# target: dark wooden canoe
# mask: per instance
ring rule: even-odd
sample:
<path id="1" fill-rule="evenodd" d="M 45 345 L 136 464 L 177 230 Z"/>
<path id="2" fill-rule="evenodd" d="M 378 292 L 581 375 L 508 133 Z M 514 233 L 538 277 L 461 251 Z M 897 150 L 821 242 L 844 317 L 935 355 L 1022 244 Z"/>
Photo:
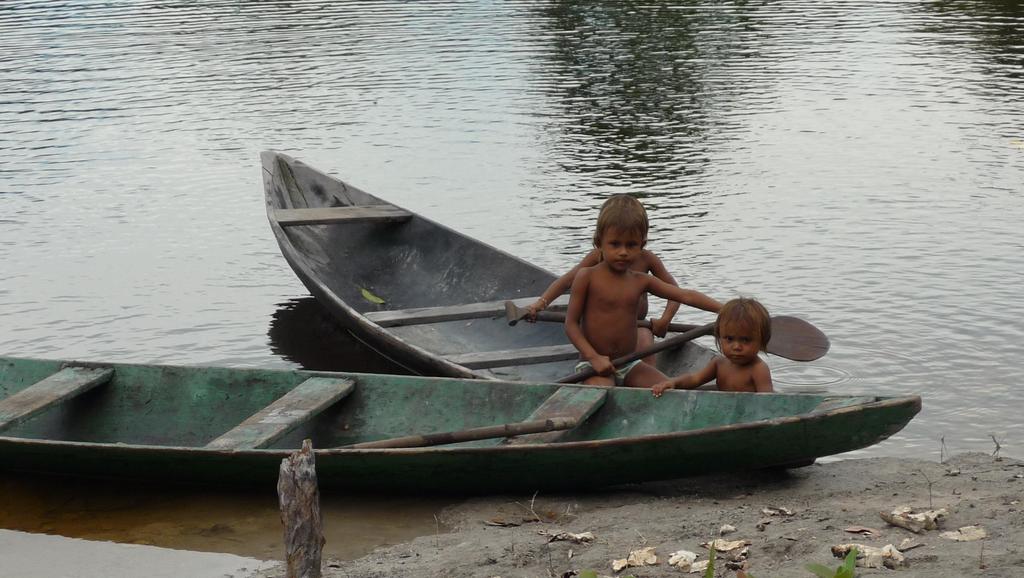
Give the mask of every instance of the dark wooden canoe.
<path id="1" fill-rule="evenodd" d="M 920 397 L 833 396 L 806 394 L 743 394 L 708 391 L 671 391 L 655 399 L 649 390 L 429 377 L 276 370 L 85 363 L 0 357 L 0 468 L 45 473 L 218 484 L 274 484 L 281 460 L 310 437 L 316 450 L 316 465 L 321 485 L 368 490 L 487 492 L 589 487 L 672 478 L 696 474 L 810 462 L 817 458 L 871 445 L 899 431 L 920 409 Z M 571 423 L 569 429 L 509 438 L 490 438 L 453 444 L 395 449 L 350 449 L 343 446 L 395 438 L 546 421 Z"/>
<path id="2" fill-rule="evenodd" d="M 280 153 L 268 151 L 261 154 L 268 219 L 285 258 L 308 289 L 356 338 L 413 373 L 423 375 L 551 382 L 572 373 L 578 356 L 559 324 L 520 324 L 509 328 L 504 316 L 504 300 L 514 300 L 520 305 L 530 304 L 556 278 L 553 274 L 525 261 L 374 196 Z M 692 343 L 659 354 L 659 368 L 671 376 L 703 366 L 713 355 L 706 347 Z M 564 307 L 567 295 L 555 303 Z"/>

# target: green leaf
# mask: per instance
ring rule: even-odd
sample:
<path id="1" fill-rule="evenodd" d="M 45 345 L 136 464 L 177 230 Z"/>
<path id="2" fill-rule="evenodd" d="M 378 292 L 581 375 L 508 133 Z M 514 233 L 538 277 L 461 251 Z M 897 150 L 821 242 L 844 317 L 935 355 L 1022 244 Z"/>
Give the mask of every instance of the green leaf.
<path id="1" fill-rule="evenodd" d="M 714 578 L 714 564 L 716 556 L 716 551 L 713 545 L 709 549 L 709 562 L 704 575 L 704 578 Z"/>
<path id="2" fill-rule="evenodd" d="M 808 564 L 805 568 L 820 578 L 855 578 L 855 568 L 858 552 L 856 548 L 851 548 L 844 560 L 843 564 L 834 570 L 820 564 Z"/>
<path id="3" fill-rule="evenodd" d="M 377 304 L 384 304 L 385 300 L 369 291 L 368 289 L 364 288 L 360 288 L 361 293 L 363 298 L 372 303 Z"/>
<path id="4" fill-rule="evenodd" d="M 582 570 L 579 574 L 579 578 L 597 578 L 597 574 L 596 571 L 587 569 L 589 570 Z"/>
<path id="5" fill-rule="evenodd" d="M 838 578 L 855 578 L 855 569 L 858 552 L 856 548 L 851 548 L 842 565 L 837 572 Z"/>

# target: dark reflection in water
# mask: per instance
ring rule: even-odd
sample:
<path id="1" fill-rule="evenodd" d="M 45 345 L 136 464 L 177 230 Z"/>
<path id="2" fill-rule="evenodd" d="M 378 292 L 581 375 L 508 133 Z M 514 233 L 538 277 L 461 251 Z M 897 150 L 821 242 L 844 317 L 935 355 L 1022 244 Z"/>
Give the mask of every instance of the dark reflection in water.
<path id="1" fill-rule="evenodd" d="M 715 110 L 730 98 L 766 93 L 756 77 L 723 81 L 716 69 L 737 58 L 758 58 L 758 44 L 749 41 L 756 31 L 751 16 L 758 9 L 743 3 L 720 5 L 711 9 L 703 4 L 690 2 L 671 6 L 637 2 L 555 2 L 545 12 L 544 28 L 550 35 L 552 47 L 542 76 L 548 81 L 539 83 L 557 110 L 550 120 L 560 137 L 551 143 L 558 157 L 570 160 L 559 167 L 583 181 L 575 184 L 581 189 L 598 191 L 605 186 L 628 187 L 657 207 L 656 195 L 671 194 L 676 202 L 703 192 L 700 186 L 684 191 L 680 183 L 698 184 L 710 161 L 709 149 L 730 120 Z"/>
<path id="2" fill-rule="evenodd" d="M 281 304 L 273 314 L 268 332 L 271 349 L 274 353 L 304 369 L 323 371 L 345 371 L 367 373 L 410 374 L 403 367 L 387 359 L 357 340 L 336 321 L 334 317 L 313 297 L 293 299 Z"/>
<path id="3" fill-rule="evenodd" d="M 994 66 L 988 73 L 1016 80 L 1024 76 L 1024 51 L 1021 46 L 1024 41 L 1024 4 L 1018 0 L 976 0 L 972 1 L 956 0 L 941 0 L 919 4 L 917 10 L 941 17 L 930 18 L 920 26 L 922 31 L 938 34 L 937 38 L 946 39 L 947 45 L 964 45 L 990 57 Z"/>
<path id="4" fill-rule="evenodd" d="M 553 42 L 548 73 L 559 80 L 546 88 L 559 109 L 553 120 L 563 133 L 554 146 L 567 149 L 560 154 L 578 161 L 562 168 L 592 181 L 585 189 L 608 183 L 642 185 L 675 183 L 682 175 L 699 173 L 701 166 L 700 147 L 707 115 L 703 107 L 703 71 L 688 61 L 702 56 L 693 34 L 701 27 L 686 11 L 647 6 L 639 9 L 635 3 L 555 3 L 547 12 Z M 682 141 L 689 145 L 683 151 L 675 146 Z"/>

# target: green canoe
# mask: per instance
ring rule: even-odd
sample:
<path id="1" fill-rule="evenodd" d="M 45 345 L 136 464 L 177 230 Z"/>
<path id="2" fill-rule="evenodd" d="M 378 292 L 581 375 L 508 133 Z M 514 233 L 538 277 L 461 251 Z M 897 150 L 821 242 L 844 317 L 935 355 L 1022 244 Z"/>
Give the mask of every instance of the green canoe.
<path id="1" fill-rule="evenodd" d="M 4 469 L 74 475 L 220 484 L 274 484 L 282 460 L 308 437 L 316 451 L 316 466 L 321 486 L 370 490 L 486 492 L 588 487 L 673 478 L 710 472 L 812 463 L 815 458 L 873 445 L 899 431 L 921 409 L 920 397 L 837 396 L 805 394 L 742 394 L 707 391 L 671 391 L 655 399 L 648 390 L 428 377 L 299 371 L 70 362 L 0 357 L 0 463 Z M 354 448 L 344 446 L 405 436 L 422 447 Z M 465 439 L 473 434 L 484 439 L 426 446 L 421 444 Z M 502 435 L 524 429 L 535 432 L 557 430 L 509 437 Z"/>

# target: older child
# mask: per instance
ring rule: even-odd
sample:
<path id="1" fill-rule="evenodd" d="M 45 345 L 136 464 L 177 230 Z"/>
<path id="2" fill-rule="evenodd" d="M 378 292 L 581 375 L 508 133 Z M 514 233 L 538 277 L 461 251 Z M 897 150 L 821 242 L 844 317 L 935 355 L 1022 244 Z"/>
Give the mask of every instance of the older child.
<path id="1" fill-rule="evenodd" d="M 683 389 L 692 389 L 715 379 L 719 391 L 746 392 L 773 392 L 773 386 L 769 367 L 758 355 L 758 351 L 765 351 L 771 336 L 771 321 L 767 310 L 753 298 L 737 298 L 729 301 L 722 307 L 715 324 L 715 335 L 721 355 L 717 356 L 704 368 L 654 385 L 652 390 L 655 397 L 660 397 L 665 390 L 674 388 Z"/>
<path id="2" fill-rule="evenodd" d="M 597 374 L 583 382 L 590 384 L 649 387 L 668 378 L 653 366 L 638 360 L 621 368 L 614 368 L 610 360 L 636 352 L 637 346 L 636 319 L 647 293 L 712 312 L 717 312 L 721 306 L 719 302 L 695 290 L 682 289 L 648 274 L 633 270 L 633 266 L 643 253 L 648 227 L 647 215 L 640 203 L 627 195 L 618 195 L 616 201 L 606 202 L 599 214 L 594 237 L 595 248 L 600 252 L 600 261 L 593 266 L 580 268 L 573 280 L 565 323 L 566 334 L 580 353 L 581 361 L 576 370 L 591 366 Z"/>
<path id="3" fill-rule="evenodd" d="M 569 290 L 576 276 L 581 269 L 594 266 L 601 262 L 601 252 L 595 237 L 594 248 L 578 264 L 553 282 L 535 302 L 527 307 L 528 313 L 526 319 L 532 322 L 536 317 L 536 313 L 547 308 L 551 301 Z M 652 329 L 637 327 L 637 349 L 641 349 L 653 344 L 655 336 L 662 337 L 666 335 L 668 326 L 680 306 L 679 302 L 669 301 L 661 317 L 651 319 Z M 652 252 L 644 248 L 630 266 L 631 270 L 640 273 L 650 273 L 663 281 L 672 285 L 677 285 L 675 280 L 658 257 Z M 647 223 L 646 212 L 641 204 L 633 197 L 623 194 L 610 196 L 602 206 L 601 211 L 631 211 L 643 213 L 643 222 Z M 647 295 L 643 294 L 637 313 L 639 319 L 645 319 L 648 311 Z M 646 223 L 641 234 L 645 245 L 648 235 L 648 228 Z M 656 356 L 652 355 L 644 358 L 645 362 L 654 365 Z"/>

